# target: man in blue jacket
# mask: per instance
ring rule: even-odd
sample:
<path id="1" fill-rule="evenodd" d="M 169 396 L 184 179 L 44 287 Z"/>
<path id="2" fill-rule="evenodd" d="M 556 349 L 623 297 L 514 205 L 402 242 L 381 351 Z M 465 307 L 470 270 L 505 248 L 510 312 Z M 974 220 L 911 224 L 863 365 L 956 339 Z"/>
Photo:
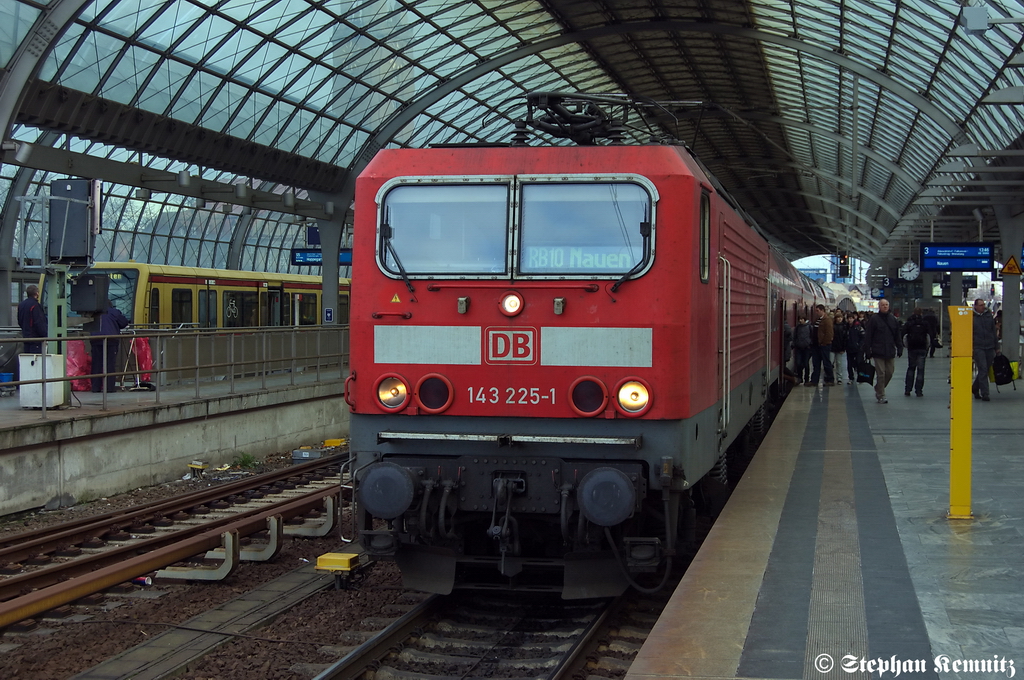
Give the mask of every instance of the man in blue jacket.
<path id="1" fill-rule="evenodd" d="M 878 312 L 869 317 L 865 329 L 864 349 L 867 358 L 873 360 L 876 371 L 875 393 L 878 404 L 888 403 L 884 390 L 893 376 L 895 364 L 895 357 L 902 356 L 903 346 L 898 322 L 889 311 L 890 305 L 888 300 L 883 299 L 878 302 Z"/>
<path id="2" fill-rule="evenodd" d="M 116 360 L 120 344 L 120 338 L 91 339 L 92 373 L 109 373 L 115 370 Z M 126 317 L 108 300 L 106 310 L 99 316 L 98 323 L 94 322 L 93 336 L 119 335 L 121 329 L 126 327 L 129 323 Z M 98 393 L 103 391 L 103 378 L 97 377 L 92 379 L 91 392 Z M 114 392 L 116 388 L 116 375 L 107 375 L 107 392 Z"/>

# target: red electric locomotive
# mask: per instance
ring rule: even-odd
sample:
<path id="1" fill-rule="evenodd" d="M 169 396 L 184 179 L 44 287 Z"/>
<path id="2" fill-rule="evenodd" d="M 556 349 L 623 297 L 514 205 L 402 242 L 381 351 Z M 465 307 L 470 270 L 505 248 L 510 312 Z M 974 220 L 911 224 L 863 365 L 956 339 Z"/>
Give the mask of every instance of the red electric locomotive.
<path id="1" fill-rule="evenodd" d="M 720 461 L 726 449 L 777 388 L 783 354 L 783 320 L 806 304 L 800 275 L 756 232 L 682 145 L 608 146 L 575 147 L 468 147 L 381 151 L 358 178 L 351 304 L 351 369 L 345 396 L 351 408 L 351 448 L 356 458 L 356 495 L 362 544 L 371 554 L 397 560 L 406 586 L 442 594 L 459 587 L 557 589 L 568 599 L 621 593 L 638 573 L 665 569 L 691 511 L 690 489 Z"/>

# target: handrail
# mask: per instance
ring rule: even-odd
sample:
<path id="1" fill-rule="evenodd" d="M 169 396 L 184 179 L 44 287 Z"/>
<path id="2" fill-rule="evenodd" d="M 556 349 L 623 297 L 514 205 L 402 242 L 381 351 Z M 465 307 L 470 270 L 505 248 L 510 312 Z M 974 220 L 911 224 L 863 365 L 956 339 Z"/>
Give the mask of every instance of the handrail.
<path id="1" fill-rule="evenodd" d="M 316 372 L 311 384 L 342 380 L 348 363 L 347 325 L 317 326 L 263 327 L 219 329 L 185 329 L 149 330 L 131 327 L 116 335 L 74 335 L 45 338 L 0 337 L 0 344 L 33 342 L 42 343 L 43 355 L 54 356 L 47 351 L 51 343 L 60 342 L 68 355 L 68 343 L 78 340 L 107 342 L 128 339 L 119 350 L 119 363 L 110 371 L 58 377 L 45 374 L 47 361 L 42 362 L 41 378 L 3 383 L 0 388 L 18 388 L 38 384 L 42 393 L 41 419 L 47 419 L 47 394 L 53 395 L 53 390 L 65 390 L 70 381 L 100 379 L 102 384 L 102 411 L 108 410 L 107 377 L 116 376 L 123 388 L 155 391 L 155 403 L 161 403 L 162 393 L 168 385 L 196 383 L 196 398 L 201 398 L 201 385 L 216 386 L 223 392 L 223 386 L 230 385 L 229 394 L 236 394 L 235 376 L 260 378 L 256 385 L 240 392 L 267 390 L 267 375 L 289 374 L 288 385 L 295 385 L 295 376 Z M 134 344 L 149 340 L 153 358 L 152 368 L 139 368 Z"/>

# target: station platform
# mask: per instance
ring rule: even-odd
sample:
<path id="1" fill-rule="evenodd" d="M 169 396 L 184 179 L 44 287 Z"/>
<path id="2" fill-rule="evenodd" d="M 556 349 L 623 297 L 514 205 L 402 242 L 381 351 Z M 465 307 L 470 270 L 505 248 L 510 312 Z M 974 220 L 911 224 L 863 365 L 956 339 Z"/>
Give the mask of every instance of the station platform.
<path id="1" fill-rule="evenodd" d="M 905 359 L 896 359 L 896 372 L 886 391 L 889 404 L 877 404 L 870 384 L 794 388 L 760 448 L 628 672 L 629 680 L 660 678 L 1008 678 L 1024 671 L 1024 426 L 1024 383 L 991 388 L 991 402 L 972 399 L 972 519 L 948 520 L 950 463 L 949 359 L 928 359 L 923 397 L 904 397 Z"/>
<path id="2" fill-rule="evenodd" d="M 40 507 L 53 509 L 182 478 L 194 460 L 216 467 L 246 454 L 257 458 L 348 435 L 348 409 L 343 400 L 345 372 L 335 367 L 331 370 L 272 374 L 201 383 L 199 397 L 194 384 L 175 385 L 156 391 L 119 391 L 111 393 L 72 392 L 70 402 L 59 408 L 23 408 L 18 391 L 0 398 L 0 516 Z"/>

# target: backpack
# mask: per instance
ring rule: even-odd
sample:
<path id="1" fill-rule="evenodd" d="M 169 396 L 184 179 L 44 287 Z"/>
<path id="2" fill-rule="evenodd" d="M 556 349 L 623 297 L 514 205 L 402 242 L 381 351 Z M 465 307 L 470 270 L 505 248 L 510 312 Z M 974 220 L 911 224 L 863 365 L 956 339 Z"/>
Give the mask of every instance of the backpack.
<path id="1" fill-rule="evenodd" d="M 913 349 L 917 350 L 929 348 L 929 329 L 927 323 L 921 318 L 911 319 L 908 323 L 905 332 L 907 339 L 907 349 Z"/>
<path id="2" fill-rule="evenodd" d="M 794 338 L 793 345 L 795 348 L 806 349 L 811 346 L 811 330 L 808 323 L 800 324 L 794 330 Z"/>
<path id="3" fill-rule="evenodd" d="M 992 365 L 992 377 L 996 385 L 1004 385 L 1013 382 L 1013 369 L 1009 360 L 1005 355 L 1000 354 L 994 357 Z"/>

